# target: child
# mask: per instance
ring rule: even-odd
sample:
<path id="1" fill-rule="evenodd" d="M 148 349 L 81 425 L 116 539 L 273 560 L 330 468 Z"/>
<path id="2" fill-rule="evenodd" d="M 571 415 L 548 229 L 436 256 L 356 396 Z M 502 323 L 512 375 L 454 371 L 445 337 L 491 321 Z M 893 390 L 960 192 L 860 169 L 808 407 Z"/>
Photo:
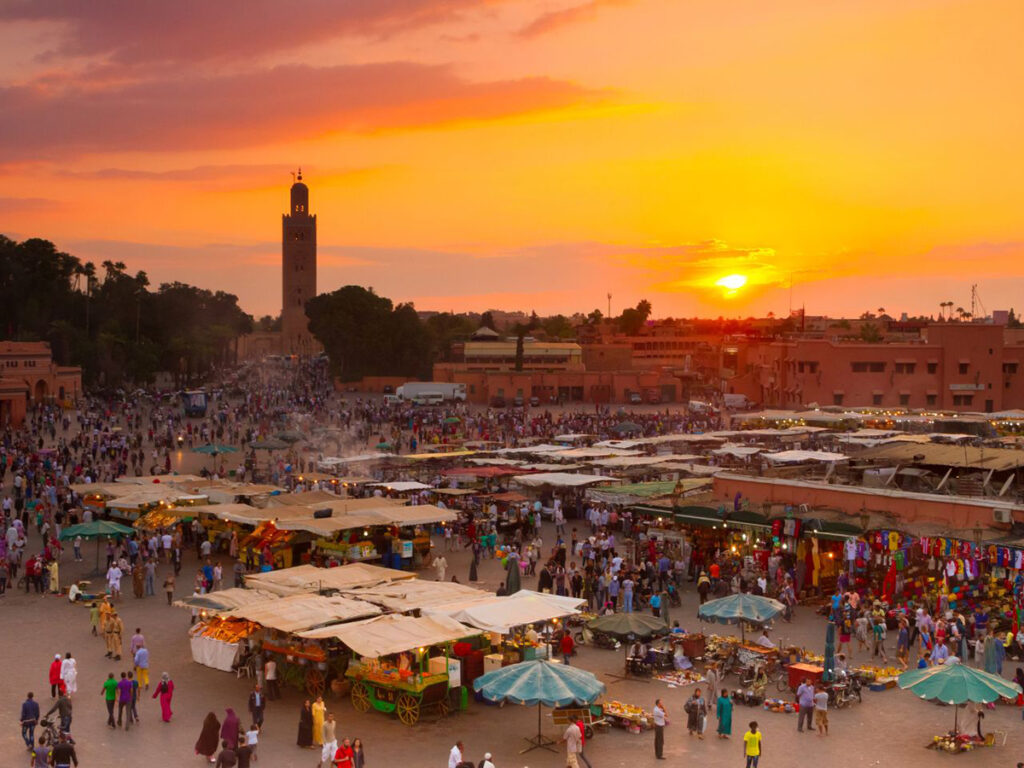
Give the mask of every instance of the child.
<path id="1" fill-rule="evenodd" d="M 252 760 L 257 762 L 258 758 L 257 751 L 258 744 L 259 728 L 254 722 L 245 734 L 245 742 L 251 749 Z"/>
<path id="2" fill-rule="evenodd" d="M 864 651 L 868 650 L 868 617 L 862 614 L 855 619 L 855 632 L 858 643 L 858 651 Z"/>

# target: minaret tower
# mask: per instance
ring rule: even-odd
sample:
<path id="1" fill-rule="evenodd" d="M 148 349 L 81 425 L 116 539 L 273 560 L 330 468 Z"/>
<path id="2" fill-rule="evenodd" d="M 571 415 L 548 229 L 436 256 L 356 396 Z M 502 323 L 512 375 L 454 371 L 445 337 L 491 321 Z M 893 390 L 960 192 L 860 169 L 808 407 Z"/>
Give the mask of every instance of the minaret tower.
<path id="1" fill-rule="evenodd" d="M 303 182 L 300 168 L 291 187 L 289 213 L 283 216 L 282 265 L 282 351 L 286 354 L 311 355 L 319 349 L 309 330 L 305 309 L 305 303 L 316 295 L 317 248 L 316 243 L 316 216 L 309 213 L 309 190 Z"/>

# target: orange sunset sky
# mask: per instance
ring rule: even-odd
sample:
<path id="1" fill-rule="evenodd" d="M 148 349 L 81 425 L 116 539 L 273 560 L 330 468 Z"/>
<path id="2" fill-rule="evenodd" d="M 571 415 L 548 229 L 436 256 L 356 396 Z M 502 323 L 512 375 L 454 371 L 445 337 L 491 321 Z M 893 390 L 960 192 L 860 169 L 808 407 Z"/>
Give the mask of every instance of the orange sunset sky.
<path id="1" fill-rule="evenodd" d="M 426 310 L 534 309 L 540 313 L 604 310 L 611 291 L 613 312 L 647 297 L 656 316 L 784 314 L 791 301 L 811 313 L 938 313 L 940 300 L 968 307 L 974 282 L 988 309 L 1024 306 L 1024 149 L 1023 2 L 990 0 L 346 0 L 181 0 L 177 2 L 8 0 L 0 4 L 0 232 L 17 239 L 41 235 L 86 260 L 120 259 L 158 282 L 176 279 L 236 293 L 254 315 L 280 310 L 280 215 L 286 211 L 290 170 L 302 165 L 319 225 L 320 292 L 353 282 Z M 749 278 L 731 297 L 714 281 L 733 273 Z"/>

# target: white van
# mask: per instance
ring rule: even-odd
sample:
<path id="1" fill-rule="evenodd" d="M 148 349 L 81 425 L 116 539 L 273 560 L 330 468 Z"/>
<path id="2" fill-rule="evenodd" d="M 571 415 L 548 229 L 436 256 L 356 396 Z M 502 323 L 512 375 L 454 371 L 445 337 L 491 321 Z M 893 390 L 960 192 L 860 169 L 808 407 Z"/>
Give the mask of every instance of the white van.
<path id="1" fill-rule="evenodd" d="M 396 405 L 402 403 L 402 398 L 396 395 L 392 394 L 386 394 L 383 396 L 384 404 L 387 405 Z"/>
<path id="2" fill-rule="evenodd" d="M 445 399 L 444 395 L 439 392 L 423 392 L 417 394 L 412 397 L 412 402 L 418 405 L 439 405 L 443 403 Z"/>

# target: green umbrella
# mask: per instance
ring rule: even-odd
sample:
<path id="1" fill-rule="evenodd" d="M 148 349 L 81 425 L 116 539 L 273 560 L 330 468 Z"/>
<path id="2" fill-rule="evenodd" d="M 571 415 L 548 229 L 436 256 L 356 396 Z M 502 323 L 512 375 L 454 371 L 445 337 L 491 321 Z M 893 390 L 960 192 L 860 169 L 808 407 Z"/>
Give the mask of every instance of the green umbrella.
<path id="1" fill-rule="evenodd" d="M 590 620 L 586 626 L 593 631 L 597 631 L 621 640 L 628 640 L 637 639 L 645 641 L 668 632 L 668 628 L 661 618 L 642 613 L 633 612 L 629 613 L 619 613 L 603 616 Z"/>
<path id="2" fill-rule="evenodd" d="M 645 642 L 653 637 L 668 633 L 669 629 L 662 618 L 642 613 L 631 612 L 612 614 L 595 618 L 588 622 L 586 626 L 592 631 L 598 631 L 622 641 L 640 640 Z M 623 642 L 625 676 L 611 675 L 618 680 L 622 680 L 629 676 L 629 665 L 628 661 L 629 647 L 628 642 Z"/>
<path id="3" fill-rule="evenodd" d="M 475 679 L 472 686 L 486 699 L 493 702 L 509 702 L 538 708 L 538 731 L 536 736 L 526 740 L 531 744 L 523 753 L 539 748 L 552 749 L 555 742 L 541 734 L 541 710 L 542 706 L 563 707 L 572 704 L 589 705 L 605 691 L 605 686 L 590 672 L 579 668 L 542 660 L 532 660 L 498 669 Z"/>
<path id="4" fill-rule="evenodd" d="M 232 453 L 238 451 L 235 447 L 228 445 L 210 443 L 206 443 L 193 449 L 193 452 L 215 456 L 219 454 Z"/>
<path id="5" fill-rule="evenodd" d="M 627 422 L 622 422 L 610 428 L 610 431 L 622 434 L 627 433 L 634 433 L 642 431 L 642 427 L 634 422 L 625 421 Z"/>
<path id="6" fill-rule="evenodd" d="M 380 442 L 375 446 L 378 451 L 389 451 L 392 447 L 390 443 L 386 442 Z"/>
<path id="7" fill-rule="evenodd" d="M 698 608 L 698 618 L 702 620 L 727 624 L 741 623 L 741 638 L 745 640 L 745 627 L 746 623 L 762 626 L 772 620 L 784 610 L 785 606 L 780 602 L 774 599 L 751 594 L 739 593 L 705 603 Z"/>
<path id="8" fill-rule="evenodd" d="M 290 443 L 298 442 L 306 439 L 306 435 L 302 432 L 297 430 L 285 430 L 275 434 L 274 437 L 280 440 Z"/>
<path id="9" fill-rule="evenodd" d="M 63 529 L 59 537 L 62 541 L 72 540 L 78 537 L 85 539 L 97 539 L 95 568 L 98 574 L 99 570 L 99 538 L 119 537 L 131 535 L 135 533 L 133 528 L 108 520 L 95 520 L 91 522 L 74 525 Z"/>
<path id="10" fill-rule="evenodd" d="M 461 419 L 456 416 L 451 416 L 444 419 L 442 423 L 449 424 L 456 424 L 461 423 Z"/>
<path id="11" fill-rule="evenodd" d="M 1022 692 L 1020 686 L 1001 677 L 959 663 L 948 664 L 906 671 L 898 677 L 898 684 L 901 689 L 909 690 L 920 698 L 957 706 L 968 702 L 989 703 L 1002 698 L 1015 699 Z M 958 710 L 955 708 L 954 734 L 958 727 Z"/>

